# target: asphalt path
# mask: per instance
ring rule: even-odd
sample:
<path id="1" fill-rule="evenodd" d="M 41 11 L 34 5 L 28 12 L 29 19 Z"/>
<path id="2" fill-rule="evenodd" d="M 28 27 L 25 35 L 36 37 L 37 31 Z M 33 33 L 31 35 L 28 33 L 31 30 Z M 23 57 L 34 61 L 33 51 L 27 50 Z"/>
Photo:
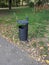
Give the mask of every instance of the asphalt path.
<path id="1" fill-rule="evenodd" d="M 22 49 L 18 47 L 13 44 L 12 44 L 2 37 L 0 35 L 0 65 L 42 65 L 42 64 L 32 59 L 27 52 L 22 50 Z"/>

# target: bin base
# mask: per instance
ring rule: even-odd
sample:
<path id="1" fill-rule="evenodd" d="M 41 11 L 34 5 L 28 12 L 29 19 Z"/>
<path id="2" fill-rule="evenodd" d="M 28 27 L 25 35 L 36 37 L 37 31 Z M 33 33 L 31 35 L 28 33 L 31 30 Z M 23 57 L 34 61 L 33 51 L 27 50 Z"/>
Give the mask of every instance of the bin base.
<path id="1" fill-rule="evenodd" d="M 20 44 L 28 44 L 29 43 L 28 39 L 27 41 L 20 41 Z"/>

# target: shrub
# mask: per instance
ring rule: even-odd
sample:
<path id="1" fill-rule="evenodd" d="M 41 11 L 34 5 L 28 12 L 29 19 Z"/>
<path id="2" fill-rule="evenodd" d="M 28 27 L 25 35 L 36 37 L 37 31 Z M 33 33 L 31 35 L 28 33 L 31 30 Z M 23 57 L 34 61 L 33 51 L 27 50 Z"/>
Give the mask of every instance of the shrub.
<path id="1" fill-rule="evenodd" d="M 4 8 L 2 7 L 8 7 L 8 5 L 4 3 L 0 3 L 0 7 Z"/>
<path id="2" fill-rule="evenodd" d="M 32 2 L 30 2 L 29 5 L 29 7 L 34 7 L 34 3 Z"/>

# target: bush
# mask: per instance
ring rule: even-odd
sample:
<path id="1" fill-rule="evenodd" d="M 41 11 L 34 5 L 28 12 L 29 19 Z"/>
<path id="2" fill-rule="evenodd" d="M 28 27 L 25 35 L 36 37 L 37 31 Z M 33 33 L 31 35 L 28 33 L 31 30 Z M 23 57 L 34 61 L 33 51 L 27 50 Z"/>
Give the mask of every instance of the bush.
<path id="1" fill-rule="evenodd" d="M 16 6 L 18 7 L 20 4 L 20 0 L 16 0 Z"/>
<path id="2" fill-rule="evenodd" d="M 32 2 L 30 2 L 29 5 L 29 7 L 34 7 L 34 3 Z"/>
<path id="3" fill-rule="evenodd" d="M 4 3 L 0 3 L 0 7 L 4 8 L 2 7 L 8 7 L 8 5 Z"/>
<path id="4" fill-rule="evenodd" d="M 3 8 L 5 4 L 4 3 L 0 3 L 0 6 Z"/>
<path id="5" fill-rule="evenodd" d="M 38 6 L 43 5 L 43 2 L 40 0 L 36 3 Z"/>

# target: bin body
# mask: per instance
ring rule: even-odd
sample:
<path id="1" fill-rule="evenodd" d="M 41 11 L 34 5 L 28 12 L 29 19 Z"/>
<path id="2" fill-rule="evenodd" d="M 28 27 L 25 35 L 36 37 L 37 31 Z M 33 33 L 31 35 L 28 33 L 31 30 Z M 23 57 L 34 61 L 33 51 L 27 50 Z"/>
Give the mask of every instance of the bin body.
<path id="1" fill-rule="evenodd" d="M 21 24 L 19 27 L 19 39 L 22 41 L 27 41 L 28 37 L 28 21 L 24 20 L 22 20 L 20 21 L 19 19 L 19 24 Z"/>

